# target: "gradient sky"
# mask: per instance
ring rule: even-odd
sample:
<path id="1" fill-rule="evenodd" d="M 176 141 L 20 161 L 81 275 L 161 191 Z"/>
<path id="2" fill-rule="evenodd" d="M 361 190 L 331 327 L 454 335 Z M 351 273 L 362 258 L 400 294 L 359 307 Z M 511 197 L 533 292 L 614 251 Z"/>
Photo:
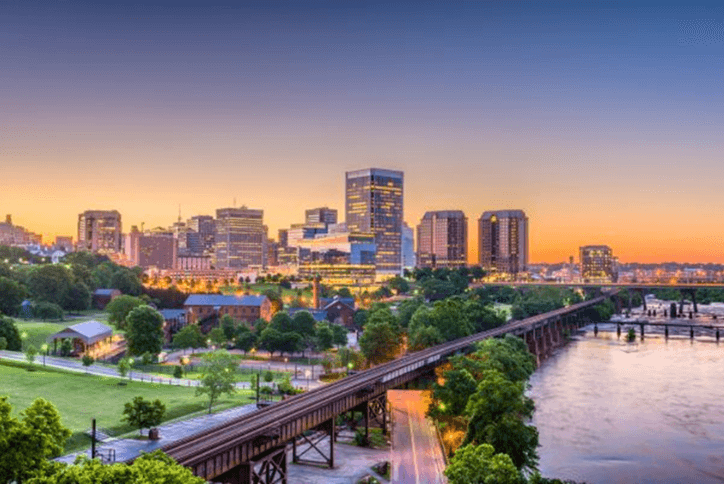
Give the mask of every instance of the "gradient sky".
<path id="1" fill-rule="evenodd" d="M 327 204 L 344 212 L 344 171 L 372 166 L 405 170 L 405 221 L 415 226 L 426 210 L 463 209 L 470 220 L 471 258 L 477 253 L 477 219 L 484 210 L 521 208 L 530 216 L 530 260 L 556 262 L 577 254 L 579 244 L 610 244 L 622 261 L 724 262 L 724 7 L 722 2 L 551 1 L 519 2 L 274 2 L 125 2 L 120 6 L 72 1 L 36 2 L 23 0 L 4 2 L 0 23 L 0 214 L 12 213 L 16 223 L 47 236 L 77 233 L 77 214 L 87 209 L 119 209 L 125 225 L 167 226 L 177 218 L 179 203 L 184 218 L 237 203 L 264 209 L 271 236 L 280 228 L 303 220 L 303 209 Z"/>

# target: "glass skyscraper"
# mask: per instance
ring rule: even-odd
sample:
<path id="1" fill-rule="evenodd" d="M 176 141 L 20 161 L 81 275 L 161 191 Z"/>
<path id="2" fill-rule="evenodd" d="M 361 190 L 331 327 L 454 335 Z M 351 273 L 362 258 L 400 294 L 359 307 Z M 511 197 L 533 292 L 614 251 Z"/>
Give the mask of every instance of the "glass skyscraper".
<path id="1" fill-rule="evenodd" d="M 217 268 L 246 268 L 251 266 L 262 267 L 266 258 L 264 252 L 266 245 L 266 228 L 263 223 L 263 210 L 243 208 L 225 208 L 216 210 L 216 230 L 215 243 Z"/>
<path id="2" fill-rule="evenodd" d="M 375 266 L 378 275 L 383 276 L 400 274 L 402 269 L 403 186 L 404 174 L 400 171 L 371 168 L 346 173 L 346 195 L 345 200 L 346 222 L 350 232 L 374 234 L 376 247 Z"/>
<path id="3" fill-rule="evenodd" d="M 456 210 L 426 212 L 417 228 L 417 263 L 419 267 L 448 268 L 467 266 L 467 219 L 462 211 Z"/>
<path id="4" fill-rule="evenodd" d="M 499 211 L 485 211 L 479 219 L 479 263 L 485 269 L 510 274 L 527 271 L 528 259 L 528 218 L 522 210 L 503 210 Z"/>

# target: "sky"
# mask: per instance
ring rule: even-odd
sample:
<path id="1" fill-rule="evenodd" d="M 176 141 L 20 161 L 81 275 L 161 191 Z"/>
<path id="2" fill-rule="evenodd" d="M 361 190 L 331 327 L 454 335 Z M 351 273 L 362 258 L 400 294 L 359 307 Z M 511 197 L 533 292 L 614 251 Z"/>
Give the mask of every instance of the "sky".
<path id="1" fill-rule="evenodd" d="M 523 209 L 529 217 L 531 262 L 558 262 L 578 253 L 579 245 L 609 244 L 622 262 L 724 262 L 724 2 L 551 1 L 411 2 L 300 1 L 221 2 L 128 2 L 113 6 L 102 2 L 10 0 L 0 16 L 0 214 L 12 213 L 14 222 L 47 237 L 77 234 L 77 214 L 88 209 L 118 209 L 125 225 L 168 226 L 178 218 L 179 204 L 184 218 L 237 204 L 262 209 L 270 232 L 303 221 L 304 209 L 327 205 L 344 213 L 344 171 L 373 166 L 405 171 L 405 220 L 414 227 L 427 210 L 463 209 L 469 219 L 470 259 L 477 258 L 477 219 L 486 210 Z"/>

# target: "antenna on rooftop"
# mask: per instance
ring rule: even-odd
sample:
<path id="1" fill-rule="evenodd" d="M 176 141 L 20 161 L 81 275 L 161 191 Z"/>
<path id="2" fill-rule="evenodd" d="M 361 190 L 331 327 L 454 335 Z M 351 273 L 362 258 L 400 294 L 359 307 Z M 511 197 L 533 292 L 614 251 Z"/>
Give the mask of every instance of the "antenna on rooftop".
<path id="1" fill-rule="evenodd" d="M 179 204 L 178 221 L 180 223 L 182 218 L 181 215 L 181 204 Z"/>

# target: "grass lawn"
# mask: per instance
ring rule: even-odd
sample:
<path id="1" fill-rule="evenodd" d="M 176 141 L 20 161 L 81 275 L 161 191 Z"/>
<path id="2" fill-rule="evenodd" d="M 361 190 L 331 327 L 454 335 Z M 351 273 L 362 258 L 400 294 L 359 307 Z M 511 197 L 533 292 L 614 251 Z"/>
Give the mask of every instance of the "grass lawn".
<path id="1" fill-rule="evenodd" d="M 99 428 L 108 429 L 115 436 L 135 430 L 121 421 L 124 404 L 139 395 L 147 399 L 159 399 L 167 406 L 164 421 L 203 411 L 209 406 L 205 395 L 196 397 L 194 388 L 144 383 L 126 380 L 127 386 L 118 385 L 118 379 L 61 371 L 36 365 L 37 371 L 31 372 L 4 361 L 0 361 L 0 396 L 7 396 L 16 414 L 29 406 L 35 398 L 41 397 L 53 403 L 61 414 L 63 424 L 72 430 L 73 435 L 66 445 L 66 452 L 76 451 L 90 446 L 90 438 L 83 434 L 91 425 L 91 420 L 95 417 Z M 214 407 L 215 411 L 251 403 L 252 391 L 241 391 L 231 396 L 223 395 Z"/>

